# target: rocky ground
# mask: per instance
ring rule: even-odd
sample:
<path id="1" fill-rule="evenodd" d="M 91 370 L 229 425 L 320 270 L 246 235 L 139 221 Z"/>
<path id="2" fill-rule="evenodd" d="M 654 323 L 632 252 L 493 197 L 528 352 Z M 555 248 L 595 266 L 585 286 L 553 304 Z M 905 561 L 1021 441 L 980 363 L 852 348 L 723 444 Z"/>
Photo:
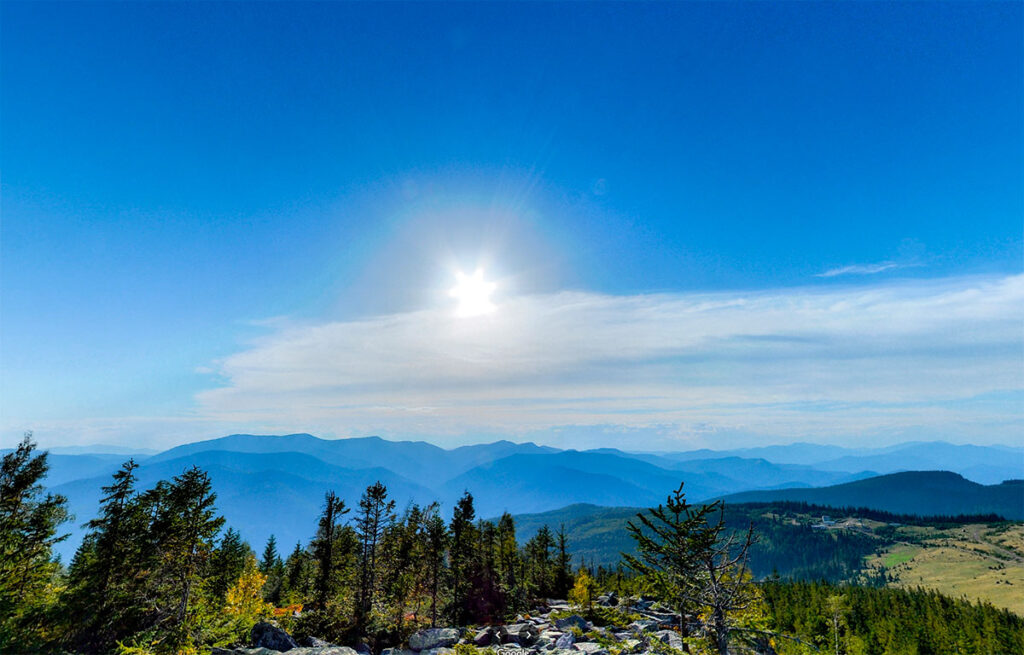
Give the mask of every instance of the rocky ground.
<path id="1" fill-rule="evenodd" d="M 662 611 L 655 602 L 647 599 L 633 599 L 621 604 L 613 594 L 598 598 L 598 605 L 606 608 L 617 607 L 623 620 L 614 625 L 600 627 L 572 612 L 565 601 L 551 600 L 531 614 L 517 617 L 516 622 L 504 625 L 434 628 L 421 630 L 409 636 L 407 648 L 388 648 L 378 655 L 456 655 L 455 647 L 494 650 L 497 654 L 518 655 L 637 655 L 663 651 L 665 645 L 679 650 L 683 646 L 679 633 L 672 629 L 678 619 L 670 613 Z M 211 655 L 346 655 L 375 655 L 364 646 L 354 648 L 326 643 L 319 639 L 307 638 L 300 644 L 284 631 L 268 623 L 254 625 L 251 636 L 251 647 L 225 649 L 213 648 Z"/>

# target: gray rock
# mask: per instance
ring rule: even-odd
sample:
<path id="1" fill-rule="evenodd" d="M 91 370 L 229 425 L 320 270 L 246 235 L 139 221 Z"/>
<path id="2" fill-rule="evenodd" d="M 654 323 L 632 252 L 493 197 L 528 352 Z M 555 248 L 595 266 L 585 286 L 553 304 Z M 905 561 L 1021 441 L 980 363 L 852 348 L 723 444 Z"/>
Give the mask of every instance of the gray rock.
<path id="1" fill-rule="evenodd" d="M 453 655 L 455 651 L 451 648 L 445 647 L 434 647 L 436 648 L 426 649 L 420 651 L 421 655 Z"/>
<path id="2" fill-rule="evenodd" d="M 392 648 L 389 648 L 382 650 L 381 655 L 414 655 L 414 651 L 406 649 Z"/>
<path id="3" fill-rule="evenodd" d="M 621 641 L 624 653 L 637 653 L 641 651 L 644 645 L 641 640 L 630 638 L 626 638 Z"/>
<path id="4" fill-rule="evenodd" d="M 571 650 L 575 642 L 575 636 L 571 632 L 567 632 L 558 638 L 555 644 L 556 648 L 558 649 Z"/>
<path id="5" fill-rule="evenodd" d="M 214 647 L 211 651 L 211 655 L 277 655 L 279 651 L 261 647 L 253 648 L 224 648 Z"/>
<path id="6" fill-rule="evenodd" d="M 250 638 L 251 642 L 254 647 L 260 647 L 282 652 L 298 648 L 299 644 L 284 630 L 265 621 L 261 621 L 253 626 L 250 633 Z"/>
<path id="7" fill-rule="evenodd" d="M 647 620 L 633 621 L 628 627 L 636 634 L 639 634 L 645 632 L 652 632 L 658 630 L 659 624 L 655 621 Z"/>
<path id="8" fill-rule="evenodd" d="M 354 650 L 361 655 L 373 655 L 372 650 L 368 644 L 364 643 L 360 643 L 356 645 Z"/>
<path id="9" fill-rule="evenodd" d="M 562 630 L 567 630 L 575 627 L 583 631 L 587 631 L 592 627 L 591 624 L 582 617 L 574 614 L 563 619 L 557 619 L 555 622 L 556 627 Z"/>
<path id="10" fill-rule="evenodd" d="M 588 655 L 608 655 L 608 651 L 600 644 L 593 642 L 578 642 L 574 644 L 574 649 L 582 652 Z"/>
<path id="11" fill-rule="evenodd" d="M 534 644 L 539 636 L 539 632 L 535 626 L 531 623 L 518 623 L 513 625 L 505 626 L 508 636 L 502 639 L 502 643 L 515 643 L 521 646 L 530 646 Z"/>
<path id="12" fill-rule="evenodd" d="M 478 631 L 472 640 L 473 644 L 480 647 L 484 647 L 488 646 L 496 641 L 496 631 L 492 628 L 488 627 Z"/>
<path id="13" fill-rule="evenodd" d="M 653 634 L 652 638 L 657 640 L 675 649 L 682 649 L 683 645 L 682 638 L 677 632 L 670 630 L 661 630 Z"/>
<path id="14" fill-rule="evenodd" d="M 352 648 L 341 646 L 328 646 L 324 647 L 301 647 L 287 651 L 287 655 L 356 655 L 356 651 Z"/>
<path id="15" fill-rule="evenodd" d="M 409 637 L 409 646 L 412 651 L 421 651 L 452 646 L 458 642 L 459 638 L 459 630 L 452 628 L 432 628 L 419 631 Z"/>
<path id="16" fill-rule="evenodd" d="M 300 646 L 306 647 L 315 647 L 319 648 L 336 646 L 336 645 L 325 641 L 316 637 L 308 636 L 299 640 L 298 639 Z"/>
<path id="17" fill-rule="evenodd" d="M 537 639 L 533 645 L 534 650 L 549 650 L 555 648 L 555 640 L 548 637 L 541 636 Z"/>

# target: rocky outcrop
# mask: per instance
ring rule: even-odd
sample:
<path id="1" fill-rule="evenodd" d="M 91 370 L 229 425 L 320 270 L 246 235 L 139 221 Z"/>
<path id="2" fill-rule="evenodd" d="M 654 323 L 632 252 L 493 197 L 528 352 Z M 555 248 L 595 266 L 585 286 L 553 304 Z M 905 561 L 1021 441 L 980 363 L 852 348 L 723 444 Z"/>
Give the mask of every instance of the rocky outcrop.
<path id="1" fill-rule="evenodd" d="M 299 644 L 284 630 L 268 622 L 262 621 L 253 626 L 250 632 L 250 642 L 254 648 L 266 648 L 275 651 L 282 652 L 300 648 Z"/>
<path id="2" fill-rule="evenodd" d="M 532 621 L 505 626 L 508 635 L 503 639 L 503 643 L 514 643 L 521 646 L 526 647 L 534 645 L 539 636 L 539 631 Z"/>
<path id="3" fill-rule="evenodd" d="M 521 614 L 513 624 L 459 628 L 443 627 L 419 630 L 408 638 L 408 648 L 384 648 L 378 655 L 454 655 L 459 644 L 498 651 L 517 650 L 517 655 L 611 655 L 653 655 L 674 649 L 681 650 L 684 644 L 676 628 L 679 618 L 650 600 L 632 598 L 620 599 L 609 593 L 601 599 L 607 607 L 623 607 L 640 618 L 626 626 L 596 627 L 580 615 L 567 613 L 564 601 L 550 600 L 530 614 Z M 313 637 L 304 637 L 299 645 L 286 631 L 270 623 L 260 622 L 251 631 L 252 647 L 227 649 L 213 648 L 210 655 L 362 655 L 374 655 L 366 644 L 358 644 L 357 648 L 336 645 Z"/>
<path id="4" fill-rule="evenodd" d="M 417 652 L 430 650 L 440 648 L 446 648 L 454 645 L 459 641 L 460 635 L 459 629 L 451 628 L 432 628 L 419 631 L 410 636 L 408 641 L 410 649 Z M 429 655 L 445 655 L 432 653 Z"/>

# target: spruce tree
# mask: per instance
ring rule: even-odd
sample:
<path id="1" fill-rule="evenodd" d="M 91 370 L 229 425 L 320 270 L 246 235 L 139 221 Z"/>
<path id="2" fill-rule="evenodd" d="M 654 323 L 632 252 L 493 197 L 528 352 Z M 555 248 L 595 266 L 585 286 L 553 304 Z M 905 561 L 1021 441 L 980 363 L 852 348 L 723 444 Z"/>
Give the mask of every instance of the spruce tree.
<path id="1" fill-rule="evenodd" d="M 450 550 L 451 602 L 449 613 L 450 620 L 456 625 L 466 625 L 469 621 L 469 600 L 474 574 L 474 561 L 476 536 L 474 523 L 475 513 L 472 496 L 467 490 L 455 506 L 450 526 Z"/>
<path id="2" fill-rule="evenodd" d="M 29 651 L 38 646 L 43 637 L 43 614 L 51 602 L 47 590 L 58 568 L 51 558 L 52 546 L 68 536 L 58 534 L 58 527 L 69 519 L 65 498 L 59 495 L 45 494 L 41 482 L 48 470 L 47 453 L 34 454 L 36 446 L 30 433 L 26 433 L 16 449 L 4 455 L 0 467 L 0 652 Z"/>
<path id="3" fill-rule="evenodd" d="M 312 545 L 313 554 L 318 567 L 315 583 L 313 604 L 315 609 L 323 610 L 338 591 L 338 572 L 340 555 L 337 541 L 342 529 L 340 522 L 343 516 L 349 511 L 344 502 L 332 490 L 325 493 L 325 503 L 318 525 L 318 530 Z"/>
<path id="4" fill-rule="evenodd" d="M 445 576 L 445 555 L 449 540 L 448 528 L 439 513 L 437 503 L 430 505 L 424 515 L 420 529 L 424 548 L 424 555 L 426 567 L 426 583 L 430 599 L 430 607 L 431 627 L 436 627 L 443 583 Z"/>
<path id="5" fill-rule="evenodd" d="M 377 564 L 378 546 L 385 531 L 394 519 L 395 501 L 387 499 L 387 488 L 379 481 L 367 488 L 359 503 L 359 512 L 356 522 L 356 531 L 360 542 L 359 573 L 359 602 L 357 608 L 356 623 L 363 626 L 368 619 L 377 594 Z"/>

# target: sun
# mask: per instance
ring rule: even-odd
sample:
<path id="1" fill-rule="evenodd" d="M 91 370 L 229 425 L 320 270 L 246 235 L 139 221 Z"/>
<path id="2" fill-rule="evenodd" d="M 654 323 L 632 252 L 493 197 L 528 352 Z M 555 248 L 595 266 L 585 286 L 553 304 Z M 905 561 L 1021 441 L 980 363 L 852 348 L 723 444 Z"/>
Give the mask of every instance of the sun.
<path id="1" fill-rule="evenodd" d="M 457 284 L 449 291 L 449 295 L 459 301 L 456 310 L 456 315 L 460 317 L 473 317 L 493 312 L 496 308 L 490 297 L 497 285 L 492 282 L 485 281 L 482 269 L 477 269 L 471 276 L 461 272 L 456 273 Z"/>

